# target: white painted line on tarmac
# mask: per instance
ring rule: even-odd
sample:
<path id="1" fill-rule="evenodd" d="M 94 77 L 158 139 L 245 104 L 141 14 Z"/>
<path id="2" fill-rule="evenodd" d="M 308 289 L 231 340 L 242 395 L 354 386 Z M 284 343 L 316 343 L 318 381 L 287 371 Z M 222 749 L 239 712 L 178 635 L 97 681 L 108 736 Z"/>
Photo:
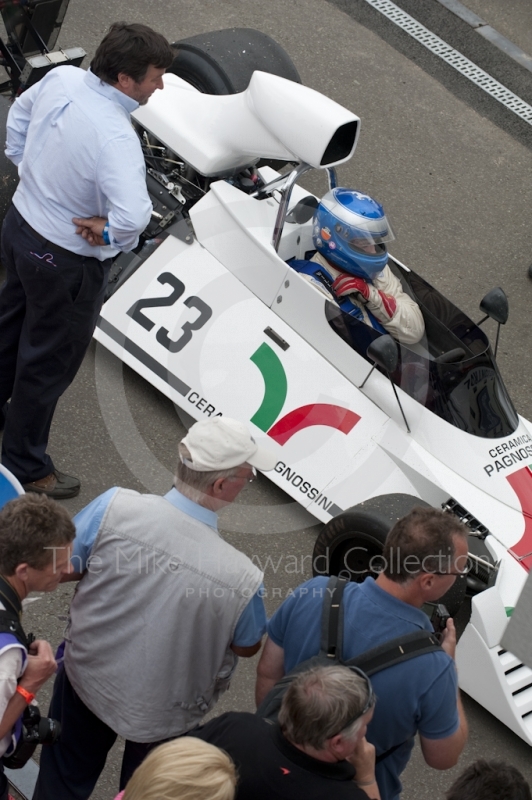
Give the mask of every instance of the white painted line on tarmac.
<path id="1" fill-rule="evenodd" d="M 366 0 L 366 2 L 385 16 L 429 50 L 451 66 L 457 71 L 522 119 L 532 126 L 532 107 L 460 53 L 434 34 L 390 0 Z"/>

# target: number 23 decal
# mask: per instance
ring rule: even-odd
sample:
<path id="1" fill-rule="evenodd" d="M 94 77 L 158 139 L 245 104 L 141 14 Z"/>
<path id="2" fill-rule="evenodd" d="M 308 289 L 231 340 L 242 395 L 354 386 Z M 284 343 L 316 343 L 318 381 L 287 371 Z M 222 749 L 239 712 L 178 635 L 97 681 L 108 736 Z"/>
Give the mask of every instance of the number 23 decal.
<path id="1" fill-rule="evenodd" d="M 195 308 L 199 313 L 195 320 L 185 322 L 182 326 L 182 335 L 176 340 L 171 339 L 166 328 L 160 327 L 156 334 L 157 341 L 172 353 L 179 352 L 191 341 L 193 331 L 199 330 L 205 325 L 212 315 L 212 309 L 197 296 L 191 296 L 184 300 L 184 305 L 190 308 Z M 168 296 L 153 298 L 146 298 L 136 301 L 127 312 L 130 317 L 148 331 L 152 330 L 156 324 L 142 313 L 144 308 L 171 306 L 181 297 L 185 290 L 184 284 L 172 273 L 164 272 L 156 279 L 162 284 L 168 284 L 174 289 Z"/>

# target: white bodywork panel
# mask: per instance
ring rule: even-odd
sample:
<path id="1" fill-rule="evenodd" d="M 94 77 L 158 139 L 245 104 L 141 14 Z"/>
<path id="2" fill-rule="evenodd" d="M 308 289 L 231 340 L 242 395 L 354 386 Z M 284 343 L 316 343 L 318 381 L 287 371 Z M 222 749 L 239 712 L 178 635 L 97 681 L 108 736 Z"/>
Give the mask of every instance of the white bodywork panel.
<path id="1" fill-rule="evenodd" d="M 283 260 L 302 255 L 312 246 L 311 229 L 309 224 L 303 232 L 298 226 L 285 225 L 285 231 L 278 254 L 274 249 L 271 242 L 273 228 L 278 210 L 278 202 L 275 197 L 259 200 L 246 195 L 227 182 L 217 181 L 211 185 L 210 192 L 191 208 L 190 216 L 198 239 L 206 249 L 258 298 L 270 307 L 276 300 L 285 280 L 294 273 Z M 297 185 L 292 194 L 293 204 L 309 194 Z"/>
<path id="2" fill-rule="evenodd" d="M 348 436 L 331 427 L 311 426 L 281 445 L 270 439 L 269 447 L 278 451 L 278 468 L 269 477 L 324 522 L 341 509 L 335 509 L 334 475 L 360 469 L 367 460 L 387 460 L 386 471 L 396 472 L 403 491 L 412 492 L 412 486 L 372 441 L 372 435 L 388 422 L 384 414 L 363 396 L 353 397 L 351 384 L 324 360 L 300 337 L 280 320 L 197 242 L 189 246 L 170 236 L 150 258 L 103 307 L 95 337 L 195 418 L 218 413 L 250 421 L 261 405 L 265 392 L 265 382 L 260 370 L 250 359 L 261 346 L 279 350 L 287 383 L 286 394 L 278 416 L 301 407 L 319 404 L 350 410 L 357 418 Z M 173 306 L 147 308 L 141 312 L 155 324 L 149 332 L 127 313 L 139 298 L 169 296 L 171 287 L 158 281 L 158 277 L 169 273 L 179 279 L 186 288 Z M 212 310 L 212 316 L 179 352 L 172 353 L 156 339 L 160 328 L 168 330 L 170 339 L 178 340 L 184 326 L 198 318 L 198 309 L 186 305 L 187 297 L 197 297 Z M 269 326 L 290 345 L 284 353 L 264 332 Z M 358 486 L 350 504 L 360 502 L 367 493 L 367 486 Z M 257 428 L 254 432 L 258 439 L 265 433 Z"/>
<path id="3" fill-rule="evenodd" d="M 255 71 L 245 92 L 220 96 L 203 94 L 170 72 L 164 76 L 165 91 L 153 94 L 148 105 L 141 106 L 132 115 L 142 126 L 155 135 L 201 174 L 214 176 L 231 172 L 247 165 L 260 157 L 302 161 L 315 167 L 334 166 L 350 159 L 355 149 L 361 120 L 353 113 L 316 91 L 289 80 L 265 72 Z M 351 145 L 342 155 L 324 160 L 328 146 L 338 130 L 349 123 L 356 123 L 357 131 Z"/>
<path id="4" fill-rule="evenodd" d="M 528 577 L 524 587 L 515 604 L 514 610 L 508 625 L 501 640 L 501 646 L 505 649 L 510 651 L 520 658 L 524 663 L 532 667 L 532 615 L 529 613 L 532 606 L 532 571 L 529 571 Z"/>
<path id="5" fill-rule="evenodd" d="M 506 613 L 496 586 L 472 597 L 472 616 L 458 644 L 456 660 L 461 688 L 486 708 L 524 740 L 532 745 L 532 670 L 511 653 L 503 649 L 499 643 L 506 627 Z"/>

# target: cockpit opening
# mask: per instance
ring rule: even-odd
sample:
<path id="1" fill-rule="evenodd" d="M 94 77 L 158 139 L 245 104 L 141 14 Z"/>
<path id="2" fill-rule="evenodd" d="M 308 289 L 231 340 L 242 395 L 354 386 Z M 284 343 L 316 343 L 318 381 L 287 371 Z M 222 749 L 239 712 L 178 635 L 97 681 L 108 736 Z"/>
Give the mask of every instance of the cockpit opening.
<path id="1" fill-rule="evenodd" d="M 419 304 L 425 323 L 425 334 L 419 344 L 407 345 L 398 342 L 399 365 L 391 377 L 395 384 L 429 410 L 461 430 L 485 438 L 500 438 L 512 434 L 518 426 L 518 417 L 495 362 L 487 335 L 458 308 L 415 272 L 402 270 L 390 257 L 388 263 L 395 275 L 400 279 L 404 289 Z M 338 335 L 364 358 L 371 341 L 383 334 L 343 311 L 336 303 L 328 300 L 324 305 L 328 323 Z"/>

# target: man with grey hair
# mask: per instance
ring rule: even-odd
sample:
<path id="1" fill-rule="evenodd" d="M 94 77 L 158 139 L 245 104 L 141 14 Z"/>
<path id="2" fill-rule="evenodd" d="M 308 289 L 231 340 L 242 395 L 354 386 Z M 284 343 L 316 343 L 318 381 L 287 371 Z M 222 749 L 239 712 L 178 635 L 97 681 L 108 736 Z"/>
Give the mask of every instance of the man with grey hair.
<path id="1" fill-rule="evenodd" d="M 375 748 L 365 740 L 366 728 L 373 715 L 375 699 L 369 679 L 359 670 L 337 665 L 312 668 L 297 675 L 289 686 L 283 698 L 277 726 L 260 717 L 244 712 L 228 712 L 189 734 L 224 749 L 233 759 L 239 775 L 235 800 L 310 800 L 328 800 L 332 797 L 356 800 L 379 799 L 380 795 L 375 778 Z"/>
<path id="2" fill-rule="evenodd" d="M 122 790 L 139 762 L 160 742 L 183 734 L 198 724 L 228 687 L 239 657 L 250 657 L 258 651 L 267 622 L 261 592 L 263 575 L 248 558 L 223 540 L 217 531 L 217 511 L 234 500 L 258 469 L 267 471 L 275 466 L 275 455 L 255 442 L 245 424 L 221 416 L 194 424 L 180 444 L 175 486 L 163 498 L 114 487 L 95 500 L 75 517 L 76 531 L 72 561 L 80 582 L 70 608 L 64 664 L 56 679 L 51 707 L 63 730 L 57 750 L 43 753 L 35 800 L 82 800 L 89 797 L 117 735 L 127 739 L 119 784 Z"/>

